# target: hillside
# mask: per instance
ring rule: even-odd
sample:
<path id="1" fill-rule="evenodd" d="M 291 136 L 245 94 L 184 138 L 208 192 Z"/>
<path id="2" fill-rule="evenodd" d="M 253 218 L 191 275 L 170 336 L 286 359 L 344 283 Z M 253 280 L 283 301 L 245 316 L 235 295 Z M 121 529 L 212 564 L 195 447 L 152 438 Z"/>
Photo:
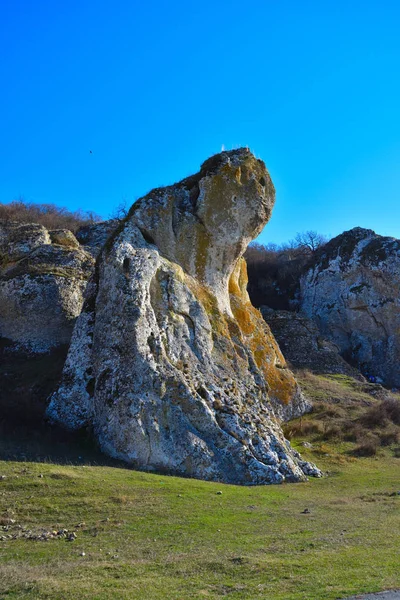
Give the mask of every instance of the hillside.
<path id="1" fill-rule="evenodd" d="M 255 306 L 262 308 L 264 316 L 285 352 L 287 360 L 291 358 L 294 366 L 306 366 L 313 369 L 312 363 L 318 364 L 317 371 L 328 361 L 335 372 L 349 373 L 352 367 L 362 375 L 390 388 L 400 388 L 399 360 L 400 356 L 400 240 L 379 235 L 372 230 L 356 227 L 337 236 L 329 241 L 318 239 L 316 232 L 309 231 L 303 236 L 299 235 L 299 243 L 293 242 L 282 247 L 266 247 L 259 244 L 251 245 L 246 252 L 249 276 L 249 295 Z"/>
<path id="2" fill-rule="evenodd" d="M 1 454 L 11 459 L 0 463 L 0 513 L 3 530 L 0 534 L 0 598 L 38 598 L 76 600 L 84 598 L 121 599 L 222 598 L 258 598 L 280 600 L 331 600 L 366 591 L 373 591 L 400 586 L 397 551 L 400 541 L 399 442 L 380 448 L 374 457 L 357 457 L 352 454 L 358 443 L 334 438 L 324 439 L 323 429 L 332 421 L 325 405 L 325 417 L 320 409 L 302 420 L 302 425 L 290 439 L 309 460 L 316 460 L 327 476 L 301 484 L 247 488 L 137 472 L 104 461 L 104 457 L 75 438 L 67 443 L 56 435 L 48 439 L 44 433 L 32 439 L 27 436 L 17 448 L 18 432 L 1 441 Z M 316 398 L 334 401 L 335 419 L 351 402 L 359 415 L 380 402 L 356 388 L 359 382 L 336 378 L 332 383 L 335 395 L 323 376 L 306 376 L 308 390 Z M 311 440 L 312 448 L 305 448 L 302 442 Z M 71 533 L 77 534 L 75 541 L 67 541 Z M 62 535 L 53 534 L 64 529 L 69 531 Z"/>

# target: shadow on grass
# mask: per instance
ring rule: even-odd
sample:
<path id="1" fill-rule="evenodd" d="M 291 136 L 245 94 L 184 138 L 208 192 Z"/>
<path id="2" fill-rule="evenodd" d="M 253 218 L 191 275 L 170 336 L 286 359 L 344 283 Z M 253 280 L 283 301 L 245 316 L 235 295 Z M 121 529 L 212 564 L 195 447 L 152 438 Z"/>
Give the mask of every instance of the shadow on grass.
<path id="1" fill-rule="evenodd" d="M 0 424 L 0 460 L 39 462 L 46 462 L 58 464 L 114 466 L 128 468 L 125 463 L 108 457 L 102 453 L 89 433 L 84 430 L 77 432 L 69 432 L 57 426 L 51 425 L 45 422 L 36 422 L 31 425 L 16 423 L 10 420 L 4 419 Z"/>
<path id="2" fill-rule="evenodd" d="M 102 454 L 88 431 L 70 432 L 46 422 L 44 415 L 49 397 L 59 384 L 68 346 L 62 346 L 46 354 L 35 355 L 20 351 L 8 340 L 0 337 L 0 460 L 32 461 L 37 462 L 50 462 L 62 464 L 90 464 L 127 467 L 120 461 L 114 460 Z"/>

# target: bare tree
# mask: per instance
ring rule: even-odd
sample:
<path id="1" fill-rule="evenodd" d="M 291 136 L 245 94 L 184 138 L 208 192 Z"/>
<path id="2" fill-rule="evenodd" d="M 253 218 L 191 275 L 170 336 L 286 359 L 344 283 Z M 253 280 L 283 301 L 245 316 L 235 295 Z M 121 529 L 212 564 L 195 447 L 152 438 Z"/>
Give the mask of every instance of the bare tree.
<path id="1" fill-rule="evenodd" d="M 327 243 L 328 239 L 324 236 L 313 230 L 310 230 L 305 232 L 297 234 L 294 240 L 295 245 L 306 253 L 309 254 L 314 254 L 319 248 Z"/>
<path id="2" fill-rule="evenodd" d="M 116 219 L 121 221 L 124 220 L 127 216 L 129 211 L 126 198 L 124 198 L 115 208 L 111 214 L 110 217 L 112 219 Z"/>
<path id="3" fill-rule="evenodd" d="M 246 250 L 245 257 L 247 262 L 249 281 L 248 290 L 252 301 L 255 306 L 268 305 L 273 308 L 278 309 L 292 310 L 295 305 L 301 277 L 311 260 L 314 254 L 327 240 L 324 236 L 313 231 L 296 234 L 295 239 L 280 245 L 273 244 L 263 245 L 259 243 L 252 243 Z"/>

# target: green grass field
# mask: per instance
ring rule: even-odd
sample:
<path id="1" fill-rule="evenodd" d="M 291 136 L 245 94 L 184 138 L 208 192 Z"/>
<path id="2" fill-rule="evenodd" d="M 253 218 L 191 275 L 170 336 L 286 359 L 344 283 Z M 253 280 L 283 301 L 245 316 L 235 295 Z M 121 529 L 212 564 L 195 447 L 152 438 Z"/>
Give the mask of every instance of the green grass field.
<path id="1" fill-rule="evenodd" d="M 136 472 L 117 465 L 64 465 L 36 460 L 5 460 L 0 464 L 0 506 L 0 599 L 53 599 L 192 599 L 211 598 L 291 600 L 335 599 L 358 593 L 400 587 L 400 461 L 391 447 L 380 448 L 376 456 L 368 458 L 351 457 L 349 442 L 338 440 L 321 441 L 316 433 L 311 450 L 301 446 L 301 437 L 292 438 L 292 442 L 306 458 L 315 461 L 329 476 L 306 483 L 263 487 L 242 487 Z M 68 529 L 65 536 L 55 535 L 46 541 L 37 538 L 43 533 Z M 68 541 L 66 534 L 76 532 L 76 540 Z"/>

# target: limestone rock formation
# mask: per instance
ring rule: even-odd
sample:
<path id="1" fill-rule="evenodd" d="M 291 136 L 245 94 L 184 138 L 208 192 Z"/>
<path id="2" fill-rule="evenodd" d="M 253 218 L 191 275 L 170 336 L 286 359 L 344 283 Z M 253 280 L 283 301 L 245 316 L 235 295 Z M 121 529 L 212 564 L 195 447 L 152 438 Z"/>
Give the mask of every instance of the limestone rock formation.
<path id="1" fill-rule="evenodd" d="M 303 461 L 283 437 L 276 415 L 300 414 L 309 408 L 270 331 L 259 312 L 250 303 L 246 290 L 246 268 L 242 255 L 247 245 L 261 230 L 270 217 L 274 201 L 274 187 L 262 161 L 257 160 L 246 148 L 216 155 L 204 163 L 199 173 L 173 186 L 154 190 L 133 205 L 127 218 L 112 235 L 98 259 L 95 276 L 88 287 L 84 307 L 75 327 L 60 387 L 52 397 L 47 411 L 50 418 L 73 430 L 90 424 L 104 452 L 144 469 L 155 469 L 199 478 L 245 484 L 274 483 L 303 480 L 306 474 L 321 475 L 316 466 Z"/>
<path id="2" fill-rule="evenodd" d="M 83 302 L 83 295 L 88 280 L 94 269 L 94 258 L 82 249 L 73 234 L 67 230 L 47 231 L 42 225 L 13 223 L 0 223 L 0 337 L 15 343 L 16 347 L 34 352 L 47 352 L 50 348 L 69 343 L 76 318 L 80 314 Z"/>
<path id="3" fill-rule="evenodd" d="M 263 305 L 260 310 L 264 318 L 268 324 L 281 350 L 289 364 L 295 369 L 306 369 L 316 373 L 344 374 L 360 380 L 364 380 L 360 373 L 343 359 L 336 344 L 323 338 L 315 322 L 299 313 L 281 310 L 275 310 Z"/>
<path id="4" fill-rule="evenodd" d="M 341 235 L 332 240 L 318 252 L 312 266 L 301 281 L 301 312 L 315 321 L 323 336 L 333 341 L 340 349 L 341 353 L 355 364 L 363 373 L 375 376 L 387 386 L 400 387 L 400 240 L 379 236 L 371 230 L 356 228 Z"/>

